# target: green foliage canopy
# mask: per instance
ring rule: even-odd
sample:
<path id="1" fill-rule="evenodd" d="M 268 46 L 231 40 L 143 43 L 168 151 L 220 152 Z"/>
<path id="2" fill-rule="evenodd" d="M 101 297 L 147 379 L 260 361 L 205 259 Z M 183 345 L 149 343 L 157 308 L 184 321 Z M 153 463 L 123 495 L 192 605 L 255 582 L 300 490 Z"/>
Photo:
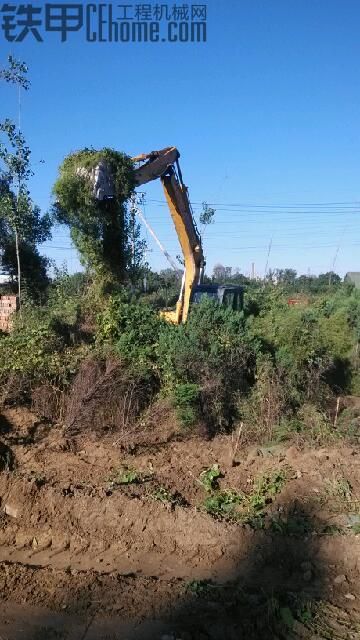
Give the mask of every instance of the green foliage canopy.
<path id="1" fill-rule="evenodd" d="M 72 239 L 80 253 L 82 261 L 93 273 L 105 283 L 124 281 L 126 268 L 129 261 L 128 229 L 129 223 L 126 207 L 126 202 L 134 192 L 133 164 L 130 157 L 123 153 L 107 148 L 98 151 L 86 148 L 66 157 L 59 170 L 59 176 L 53 189 L 56 200 L 54 211 L 56 220 L 69 226 Z M 91 178 L 86 176 L 86 171 L 92 172 L 101 162 L 106 165 L 112 178 L 114 187 L 114 198 L 99 200 L 94 196 Z"/>

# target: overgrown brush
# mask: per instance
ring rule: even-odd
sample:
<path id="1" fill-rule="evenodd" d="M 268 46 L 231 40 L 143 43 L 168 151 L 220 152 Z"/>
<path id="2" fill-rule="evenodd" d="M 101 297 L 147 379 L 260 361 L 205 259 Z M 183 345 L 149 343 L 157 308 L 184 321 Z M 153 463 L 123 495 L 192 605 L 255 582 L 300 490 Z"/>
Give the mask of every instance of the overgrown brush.
<path id="1" fill-rule="evenodd" d="M 0 335 L 0 370 L 1 400 L 28 401 L 32 396 L 33 406 L 40 414 L 53 419 L 64 418 L 69 428 L 77 430 L 82 425 L 100 432 L 104 430 L 128 431 L 136 428 L 138 418 L 158 393 L 172 402 L 177 418 L 188 430 L 200 425 L 205 426 L 208 435 L 230 430 L 241 421 L 241 443 L 279 441 L 293 437 L 318 443 L 351 431 L 355 437 L 359 418 L 355 415 L 346 427 L 340 414 L 334 429 L 334 407 L 338 395 L 351 393 L 359 378 L 360 296 L 346 287 L 338 288 L 335 294 L 317 297 L 309 307 L 289 309 L 280 290 L 267 286 L 265 294 L 259 290 L 245 314 L 222 308 L 209 299 L 192 307 L 186 325 L 175 326 L 165 323 L 154 309 L 143 300 L 139 302 L 124 290 L 118 295 L 104 296 L 99 289 L 94 299 L 85 277 L 75 278 L 60 272 L 51 287 L 44 307 L 24 306 L 11 335 Z"/>
<path id="2" fill-rule="evenodd" d="M 154 393 L 154 382 L 149 376 L 137 374 L 124 365 L 118 358 L 112 357 L 102 359 L 93 356 L 82 363 L 67 397 L 64 421 L 69 432 L 75 433 L 82 429 L 100 434 L 115 432 L 119 435 L 127 435 L 135 425 L 139 416 L 150 403 Z"/>
<path id="3" fill-rule="evenodd" d="M 247 338 L 245 330 L 245 322 L 242 314 L 220 307 L 212 301 L 206 300 L 193 307 L 186 324 L 179 326 L 165 326 L 160 334 L 157 352 L 161 381 L 164 388 L 174 395 L 179 394 L 179 389 L 196 389 L 198 414 L 205 423 L 210 434 L 230 428 L 237 414 L 237 395 L 247 392 L 251 380 L 254 355 L 252 347 Z M 189 408 L 195 411 L 195 394 L 193 394 Z M 182 385 L 196 385 L 190 388 Z"/>

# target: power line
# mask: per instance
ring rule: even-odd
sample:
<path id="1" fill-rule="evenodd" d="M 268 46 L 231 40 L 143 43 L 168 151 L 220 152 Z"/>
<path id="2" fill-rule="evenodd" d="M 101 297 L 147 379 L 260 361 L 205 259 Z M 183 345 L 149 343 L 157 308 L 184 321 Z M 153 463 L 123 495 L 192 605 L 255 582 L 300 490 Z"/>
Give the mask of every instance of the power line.
<path id="1" fill-rule="evenodd" d="M 269 209 L 274 208 L 278 209 L 318 207 L 334 207 L 343 209 L 348 208 L 360 207 L 360 201 L 329 202 L 315 203 L 311 203 L 267 204 L 236 203 L 218 203 L 206 201 L 208 205 L 215 206 L 223 206 L 230 207 L 262 209 L 262 208 Z M 163 200 L 157 199 L 148 199 L 147 202 L 159 203 L 163 203 Z M 202 206 L 204 202 L 198 202 L 192 201 L 191 204 L 195 206 Z"/>
<path id="2" fill-rule="evenodd" d="M 337 211 L 335 210 L 297 210 L 295 211 L 270 209 L 258 211 L 254 210 L 243 210 L 236 208 L 217 207 L 216 212 L 226 212 L 240 214 L 247 217 L 264 216 L 266 215 L 271 216 L 275 215 L 278 216 L 290 216 L 314 215 L 318 216 L 322 215 L 331 216 L 342 216 L 360 214 L 360 209 L 345 209 Z M 162 202 L 155 205 L 158 207 L 167 208 L 166 203 Z M 196 206 L 193 208 L 197 214 Z"/>

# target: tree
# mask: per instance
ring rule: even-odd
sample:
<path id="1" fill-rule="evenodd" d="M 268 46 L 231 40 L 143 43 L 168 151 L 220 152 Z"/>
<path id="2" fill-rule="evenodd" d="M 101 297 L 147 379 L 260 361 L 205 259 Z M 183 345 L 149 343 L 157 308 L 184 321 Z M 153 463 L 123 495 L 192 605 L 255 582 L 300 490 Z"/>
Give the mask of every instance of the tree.
<path id="1" fill-rule="evenodd" d="M 214 265 L 212 279 L 216 282 L 222 283 L 226 281 L 227 280 L 231 279 L 232 273 L 232 267 L 226 267 L 219 263 L 218 263 Z"/>
<path id="2" fill-rule="evenodd" d="M 127 202 L 134 191 L 134 180 L 133 163 L 127 155 L 108 148 L 98 151 L 87 148 L 66 157 L 59 170 L 59 176 L 53 189 L 56 200 L 54 207 L 55 217 L 59 223 L 66 224 L 70 229 L 71 237 L 80 254 L 82 262 L 105 288 L 120 282 L 124 283 L 139 266 L 144 247 L 140 243 L 139 233 L 131 213 L 127 207 Z"/>
<path id="3" fill-rule="evenodd" d="M 21 241 L 19 248 L 19 254 L 21 265 L 21 270 L 23 287 L 22 298 L 24 290 L 31 299 L 35 301 L 40 301 L 47 289 L 49 282 L 47 271 L 50 261 L 47 257 L 41 255 L 36 247 L 29 242 Z M 13 235 L 5 239 L 1 239 L 0 243 L 1 247 L 1 258 L 3 271 L 10 277 L 11 282 L 17 282 L 17 258 L 16 247 Z"/>
<path id="4" fill-rule="evenodd" d="M 295 284 L 297 273 L 294 269 L 288 268 L 284 269 L 276 269 L 272 272 L 272 276 L 277 283 L 287 286 L 292 286 Z"/>
<path id="5" fill-rule="evenodd" d="M 209 207 L 207 203 L 203 201 L 202 206 L 202 210 L 200 214 L 199 219 L 201 227 L 200 228 L 200 234 L 202 240 L 204 238 L 206 227 L 214 223 L 214 218 L 216 210 L 213 208 Z"/>
<path id="6" fill-rule="evenodd" d="M 138 221 L 137 214 L 137 210 L 136 196 L 134 196 L 130 207 L 128 220 L 127 231 L 130 253 L 128 269 L 129 278 L 132 285 L 136 285 L 141 278 L 145 276 L 148 266 L 145 259 L 147 248 L 146 240 L 141 237 L 141 226 Z"/>
<path id="7" fill-rule="evenodd" d="M 17 85 L 19 93 L 19 120 L 18 127 L 9 119 L 0 122 L 0 131 L 3 135 L 3 141 L 0 141 L 0 199 L 1 211 L 0 215 L 4 230 L 1 249 L 4 263 L 12 266 L 14 252 L 16 259 L 16 275 L 19 299 L 21 305 L 21 283 L 22 269 L 21 253 L 26 254 L 36 271 L 36 264 L 40 274 L 46 269 L 46 260 L 41 258 L 36 249 L 36 244 L 45 241 L 50 235 L 51 221 L 48 215 L 41 217 L 39 208 L 32 202 L 28 188 L 28 182 L 33 173 L 31 166 L 31 152 L 20 129 L 20 101 L 21 89 L 29 90 L 30 83 L 26 76 L 28 69 L 25 63 L 16 60 L 11 55 L 8 60 L 9 68 L 0 70 L 0 77 L 8 83 Z M 13 242 L 13 251 L 10 249 Z M 32 251 L 32 260 L 29 259 Z M 24 247 L 22 252 L 22 243 Z"/>
<path id="8" fill-rule="evenodd" d="M 0 143 L 0 158 L 2 162 L 0 178 L 0 218 L 2 223 L 3 231 L 0 241 L 0 248 L 3 266 L 14 280 L 16 277 L 19 301 L 21 305 L 22 288 L 21 284 L 23 275 L 25 284 L 34 296 L 36 289 L 35 283 L 40 284 L 43 289 L 46 282 L 46 269 L 48 262 L 46 258 L 41 257 L 37 249 L 37 244 L 44 242 L 50 235 L 51 221 L 49 215 L 42 216 L 39 208 L 33 203 L 27 188 L 27 182 L 32 173 L 30 165 L 30 150 L 27 146 L 23 135 L 16 130 L 16 126 L 9 120 L 5 120 L 0 126 L 0 130 L 7 136 L 8 144 Z M 23 273 L 24 261 L 26 261 L 25 272 Z"/>

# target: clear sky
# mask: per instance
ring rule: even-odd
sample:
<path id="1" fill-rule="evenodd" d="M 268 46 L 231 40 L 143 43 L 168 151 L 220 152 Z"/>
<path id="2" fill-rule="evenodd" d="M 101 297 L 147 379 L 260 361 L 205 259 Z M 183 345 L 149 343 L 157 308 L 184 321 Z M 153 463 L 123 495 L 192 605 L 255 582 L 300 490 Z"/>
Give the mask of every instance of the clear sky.
<path id="1" fill-rule="evenodd" d="M 336 271 L 360 270 L 360 145 L 359 108 L 360 0 L 210 0 L 207 4 L 207 43 L 86 43 L 83 31 L 69 34 L 67 42 L 61 43 L 59 33 L 44 33 L 44 43 L 38 43 L 30 33 L 22 42 L 8 43 L 0 32 L 1 65 L 10 53 L 28 62 L 32 88 L 23 98 L 22 127 L 32 149 L 35 175 L 32 181 L 32 197 L 46 211 L 59 164 L 68 153 L 85 146 L 110 146 L 133 155 L 175 144 L 180 150 L 183 175 L 198 213 L 201 202 L 215 203 L 216 221 L 204 237 L 209 272 L 217 262 L 249 272 L 253 261 L 258 274 L 264 273 L 270 241 L 269 267 L 295 267 L 300 273 L 328 271 L 334 263 Z M 146 215 L 168 250 L 174 257 L 179 251 L 159 182 L 146 186 Z M 43 250 L 60 264 L 66 260 L 71 271 L 78 269 L 78 260 L 65 228 L 57 228 Z M 1 84 L 0 118 L 7 116 L 16 118 L 17 102 L 15 90 Z M 157 269 L 169 266 L 149 237 L 148 262 Z"/>

